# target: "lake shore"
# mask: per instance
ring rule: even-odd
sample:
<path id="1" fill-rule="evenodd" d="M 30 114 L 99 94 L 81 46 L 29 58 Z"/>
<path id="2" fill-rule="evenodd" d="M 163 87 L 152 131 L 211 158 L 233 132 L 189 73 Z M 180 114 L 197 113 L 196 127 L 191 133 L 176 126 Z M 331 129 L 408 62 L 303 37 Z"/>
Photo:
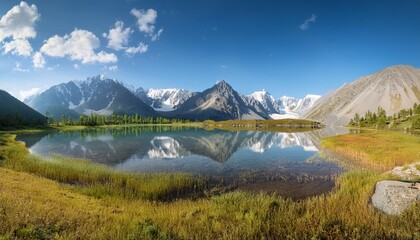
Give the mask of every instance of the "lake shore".
<path id="1" fill-rule="evenodd" d="M 60 163 L 53 167 L 44 165 L 31 156 L 23 145 L 3 135 L 0 142 L 0 171 L 3 176 L 0 180 L 0 218 L 4 224 L 0 228 L 0 234 L 6 238 L 52 238 L 57 235 L 66 238 L 111 238 L 115 239 L 130 238 L 162 239 L 179 238 L 221 239 L 232 238 L 236 239 L 263 238 L 319 238 L 334 239 L 346 237 L 360 239 L 418 238 L 420 230 L 417 224 L 420 220 L 420 204 L 415 204 L 398 216 L 390 217 L 375 210 L 368 202 L 376 182 L 390 178 L 382 169 L 392 169 L 396 164 L 415 162 L 411 149 L 418 149 L 420 142 L 418 137 L 396 135 L 390 136 L 386 133 L 369 133 L 358 135 L 353 134 L 327 138 L 321 145 L 331 150 L 346 154 L 362 164 L 363 169 L 353 169 L 337 178 L 338 187 L 333 192 L 297 202 L 264 193 L 252 194 L 237 191 L 216 196 L 210 192 L 199 198 L 176 198 L 168 202 L 144 198 L 130 186 L 136 182 L 130 176 L 124 177 L 119 176 L 112 186 L 114 192 L 101 187 L 101 180 L 96 184 L 69 184 L 64 181 L 60 174 L 68 175 L 84 183 L 91 181 L 85 176 L 109 176 L 106 170 L 99 167 L 90 168 L 82 162 L 79 168 Z M 189 180 L 187 175 L 176 181 L 179 186 L 201 186 L 194 180 Z M 393 158 L 392 151 L 405 151 L 404 161 Z M 168 181 L 162 181 L 159 189 L 166 189 L 174 184 L 170 177 Z M 139 179 L 143 183 L 152 184 L 155 178 Z M 375 146 L 392 147 L 388 152 Z M 8 161 L 17 162 L 21 163 L 14 166 L 8 165 Z M 385 144 L 374 145 L 375 140 Z M 354 143 L 349 148 L 347 141 Z M 25 169 L 31 164 L 31 170 Z M 130 195 L 124 192 L 130 189 Z"/>

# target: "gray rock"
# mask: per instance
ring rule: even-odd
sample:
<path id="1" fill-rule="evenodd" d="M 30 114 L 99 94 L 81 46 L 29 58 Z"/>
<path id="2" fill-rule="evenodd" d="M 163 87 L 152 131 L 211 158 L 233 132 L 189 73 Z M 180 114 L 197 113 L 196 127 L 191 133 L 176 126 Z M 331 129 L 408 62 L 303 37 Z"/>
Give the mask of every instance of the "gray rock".
<path id="1" fill-rule="evenodd" d="M 411 183 L 409 183 L 398 181 L 392 181 L 384 180 L 386 181 L 381 181 L 376 184 L 375 192 L 371 198 L 373 206 L 387 214 L 391 215 L 395 215 L 399 214 L 409 207 L 414 201 L 419 200 L 420 196 L 420 190 L 417 185 L 413 187 Z"/>

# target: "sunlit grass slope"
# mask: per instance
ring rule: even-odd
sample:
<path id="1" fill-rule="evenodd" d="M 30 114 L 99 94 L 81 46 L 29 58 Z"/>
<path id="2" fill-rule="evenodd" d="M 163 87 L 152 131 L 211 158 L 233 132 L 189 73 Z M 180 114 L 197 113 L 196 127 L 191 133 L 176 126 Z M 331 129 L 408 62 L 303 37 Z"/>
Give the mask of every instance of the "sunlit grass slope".
<path id="1" fill-rule="evenodd" d="M 370 131 L 360 134 L 350 134 L 326 138 L 322 142 L 322 146 L 333 151 L 346 155 L 363 165 L 376 169 L 389 170 L 396 166 L 420 161 L 420 138 L 418 137 L 393 131 Z"/>

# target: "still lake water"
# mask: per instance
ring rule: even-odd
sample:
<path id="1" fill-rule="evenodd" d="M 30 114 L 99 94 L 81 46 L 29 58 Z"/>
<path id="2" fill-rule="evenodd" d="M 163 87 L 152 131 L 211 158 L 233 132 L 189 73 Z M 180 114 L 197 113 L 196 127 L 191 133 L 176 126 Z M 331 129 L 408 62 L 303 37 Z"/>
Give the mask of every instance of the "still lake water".
<path id="1" fill-rule="evenodd" d="M 144 127 L 129 127 L 125 128 L 101 129 L 75 131 L 57 132 L 23 135 L 18 136 L 17 140 L 25 142 L 31 153 L 43 156 L 48 156 L 52 154 L 60 154 L 71 157 L 84 158 L 124 171 L 135 172 L 185 172 L 205 176 L 223 178 L 225 182 L 235 182 L 236 188 L 254 192 L 262 190 L 269 192 L 275 192 L 287 197 L 302 198 L 330 191 L 334 186 L 334 180 L 343 170 L 335 163 L 326 161 L 319 156 L 319 144 L 322 137 L 345 133 L 349 130 L 342 128 L 329 128 L 305 132 L 286 133 L 259 131 L 232 131 L 214 130 L 210 131 L 198 128 Z"/>

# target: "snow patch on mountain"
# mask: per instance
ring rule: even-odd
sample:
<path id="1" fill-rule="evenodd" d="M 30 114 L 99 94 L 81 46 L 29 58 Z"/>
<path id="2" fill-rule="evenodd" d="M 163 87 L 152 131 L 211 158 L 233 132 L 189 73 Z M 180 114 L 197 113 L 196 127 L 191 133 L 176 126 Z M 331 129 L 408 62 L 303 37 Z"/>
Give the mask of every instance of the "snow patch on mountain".
<path id="1" fill-rule="evenodd" d="M 269 117 L 276 120 L 281 119 L 298 119 L 301 117 L 297 114 L 292 112 L 282 112 L 284 113 L 279 114 L 281 113 L 276 113 L 268 115 L 271 116 Z"/>
<path id="2" fill-rule="evenodd" d="M 95 113 L 101 115 L 111 115 L 112 113 L 123 114 L 129 114 L 138 113 L 144 116 L 149 116 L 156 115 L 156 112 L 150 107 L 136 97 L 133 92 L 134 88 L 125 83 L 112 79 L 107 78 L 103 75 L 99 75 L 82 81 L 71 81 L 53 86 L 33 98 L 24 101 L 39 112 L 49 112 L 53 118 L 59 119 L 63 115 L 76 119 L 81 114 L 86 114 Z"/>
<path id="3" fill-rule="evenodd" d="M 277 100 L 269 93 L 264 89 L 263 90 L 255 92 L 248 96 L 253 99 L 254 99 L 260 103 L 269 114 L 272 113 L 279 113 L 280 107 Z"/>
<path id="4" fill-rule="evenodd" d="M 252 99 L 259 102 L 264 108 L 268 113 L 271 118 L 276 119 L 297 118 L 301 118 L 306 111 L 311 108 L 314 104 L 321 96 L 312 94 L 307 95 L 301 99 L 292 97 L 284 96 L 277 100 L 269 93 L 264 89 L 260 91 L 257 91 L 247 96 L 248 99 Z"/>
<path id="5" fill-rule="evenodd" d="M 158 111 L 171 111 L 176 109 L 183 103 L 188 99 L 197 93 L 186 90 L 174 88 L 160 89 L 155 89 L 151 88 L 146 90 L 142 88 L 138 88 L 135 92 L 136 96 L 152 107 Z"/>

